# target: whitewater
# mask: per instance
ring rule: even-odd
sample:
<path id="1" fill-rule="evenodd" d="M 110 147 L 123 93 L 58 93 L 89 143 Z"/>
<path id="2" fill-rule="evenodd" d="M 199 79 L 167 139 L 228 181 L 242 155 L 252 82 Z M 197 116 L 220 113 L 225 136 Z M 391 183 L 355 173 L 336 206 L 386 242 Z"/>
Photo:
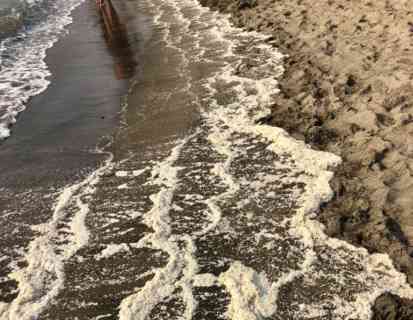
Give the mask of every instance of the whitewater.
<path id="1" fill-rule="evenodd" d="M 272 45 L 270 37 L 232 27 L 228 17 L 200 6 L 196 0 L 144 0 L 127 4 L 152 31 L 146 40 L 142 56 L 145 67 L 133 83 L 123 115 L 122 125 L 111 146 L 97 151 L 106 155 L 107 160 L 97 170 L 76 183 L 59 190 L 48 224 L 30 226 L 36 234 L 21 254 L 24 264 L 14 265 L 8 277 L 17 281 L 16 296 L 12 301 L 0 303 L 0 320 L 49 319 L 196 319 L 260 320 L 265 319 L 313 319 L 364 320 L 371 318 L 371 307 L 377 297 L 386 292 L 413 299 L 413 292 L 404 275 L 398 272 L 387 255 L 369 254 L 366 250 L 327 236 L 323 231 L 323 226 L 314 219 L 321 204 L 330 200 L 333 195 L 329 183 L 341 159 L 333 154 L 313 150 L 304 143 L 291 137 L 282 129 L 264 124 L 270 112 L 283 70 L 283 55 Z"/>
<path id="2" fill-rule="evenodd" d="M 71 0 L 67 1 L 61 0 L 10 0 L 0 4 L 0 127 L 0 141 L 11 135 L 10 127 L 15 123 L 20 112 L 24 111 L 30 98 L 45 91 L 50 83 L 49 79 L 51 75 L 45 61 L 47 49 L 51 48 L 65 33 L 65 27 L 72 22 L 71 12 L 84 1 L 82 0 Z"/>

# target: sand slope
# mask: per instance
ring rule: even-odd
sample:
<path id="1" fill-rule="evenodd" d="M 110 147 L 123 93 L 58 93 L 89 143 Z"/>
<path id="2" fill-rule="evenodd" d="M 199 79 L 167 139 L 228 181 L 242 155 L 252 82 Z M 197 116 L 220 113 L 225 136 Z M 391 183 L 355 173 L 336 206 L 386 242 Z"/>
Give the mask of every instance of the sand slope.
<path id="1" fill-rule="evenodd" d="M 274 45 L 289 56 L 285 60 L 286 72 L 281 83 L 281 93 L 273 108 L 273 115 L 268 121 L 287 130 L 298 138 L 304 139 L 314 147 L 339 154 L 345 160 L 334 181 L 336 198 L 321 211 L 319 218 L 326 226 L 328 234 L 368 248 L 372 252 L 384 252 L 390 255 L 399 269 L 408 275 L 410 283 L 413 283 L 413 209 L 413 158 L 413 2 L 405 0 L 381 0 L 375 1 L 357 0 L 292 0 L 288 1 L 258 0 L 250 7 L 245 4 L 242 9 L 238 0 L 201 0 L 202 4 L 230 13 L 236 25 L 270 34 Z M 408 310 L 399 310 L 400 301 L 394 298 L 388 306 L 388 317 L 377 315 L 377 319 L 403 319 L 411 319 L 412 315 Z"/>

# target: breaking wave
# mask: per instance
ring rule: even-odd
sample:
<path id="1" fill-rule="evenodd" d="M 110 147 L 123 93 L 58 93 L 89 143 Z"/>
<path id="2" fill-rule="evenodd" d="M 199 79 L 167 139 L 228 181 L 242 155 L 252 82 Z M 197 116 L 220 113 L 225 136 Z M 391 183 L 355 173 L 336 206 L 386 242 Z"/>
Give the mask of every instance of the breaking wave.
<path id="1" fill-rule="evenodd" d="M 0 8 L 0 134 L 0 140 L 10 137 L 10 128 L 16 121 L 18 114 L 24 110 L 29 99 L 45 90 L 48 86 L 50 73 L 44 60 L 46 56 L 46 50 L 54 44 L 64 32 L 66 26 L 72 22 L 70 15 L 73 9 L 77 7 L 84 0 L 59 0 L 55 1 L 41 0 L 28 0 L 24 1 L 10 1 L 2 4 Z"/>

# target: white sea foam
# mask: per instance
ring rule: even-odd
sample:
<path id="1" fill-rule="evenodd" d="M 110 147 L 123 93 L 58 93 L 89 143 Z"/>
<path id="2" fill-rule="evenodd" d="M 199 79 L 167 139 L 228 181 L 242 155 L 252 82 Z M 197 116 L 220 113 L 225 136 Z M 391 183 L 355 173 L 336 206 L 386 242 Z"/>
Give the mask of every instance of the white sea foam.
<path id="1" fill-rule="evenodd" d="M 111 315 L 113 314 L 103 314 L 105 315 L 100 315 L 94 318 L 94 320 L 100 320 L 105 319 L 113 316 Z"/>
<path id="2" fill-rule="evenodd" d="M 183 268 L 182 255 L 175 240 L 171 236 L 169 211 L 171 207 L 173 193 L 177 185 L 177 174 L 179 169 L 174 166 L 181 149 L 186 142 L 186 140 L 179 143 L 173 150 L 170 156 L 153 168 L 152 173 L 153 180 L 152 183 L 161 186 L 161 190 L 150 198 L 153 203 L 153 207 L 145 216 L 144 223 L 155 231 L 140 240 L 140 246 L 145 246 L 167 252 L 169 256 L 169 260 L 166 266 L 162 269 L 158 270 L 153 278 L 138 292 L 129 296 L 122 301 L 120 305 L 119 320 L 146 319 L 154 307 L 160 302 L 172 294 L 176 287 L 176 282 L 180 273 Z"/>
<path id="3" fill-rule="evenodd" d="M 118 177 L 129 177 L 134 176 L 132 177 L 137 177 L 141 175 L 145 172 L 148 171 L 148 168 L 142 168 L 144 169 L 137 170 L 133 170 L 130 172 L 122 170 L 119 170 L 115 172 L 115 175 Z"/>
<path id="4" fill-rule="evenodd" d="M 128 172 L 126 171 L 119 170 L 121 171 L 116 171 L 115 174 L 117 177 L 126 177 L 128 176 Z"/>
<path id="5" fill-rule="evenodd" d="M 329 170 L 340 162 L 339 158 L 331 154 L 312 150 L 302 142 L 296 141 L 280 128 L 257 124 L 260 119 L 269 113 L 273 97 L 278 91 L 277 76 L 282 74 L 282 55 L 265 42 L 265 37 L 255 33 L 249 33 L 232 27 L 225 17 L 201 7 L 196 0 L 149 0 L 145 3 L 154 13 L 154 22 L 163 33 L 163 42 L 181 57 L 181 78 L 188 82 L 182 90 L 188 92 L 195 104 L 202 105 L 202 126 L 190 136 L 177 143 L 168 157 L 153 164 L 146 186 L 154 187 L 157 191 L 149 197 L 153 205 L 148 212 L 127 211 L 126 215 L 132 219 L 142 218 L 144 223 L 153 233 L 148 233 L 137 243 L 107 245 L 95 258 L 99 260 L 133 249 L 149 248 L 167 255 L 166 266 L 140 274 L 137 278 L 153 275 L 143 286 L 121 301 L 119 308 L 120 320 L 148 319 L 156 306 L 176 297 L 184 304 L 183 319 L 192 319 L 199 306 L 194 288 L 222 287 L 230 296 L 226 317 L 235 320 L 258 320 L 277 314 L 280 290 L 287 284 L 301 279 L 297 285 L 327 281 L 345 289 L 347 279 L 358 285 L 359 292 L 352 292 L 349 297 L 335 293 L 333 287 L 326 286 L 318 288 L 326 298 L 312 303 L 300 299 L 300 292 L 288 302 L 300 312 L 299 317 L 325 316 L 326 309 L 334 319 L 368 319 L 371 315 L 370 306 L 378 295 L 389 291 L 405 297 L 413 297 L 413 292 L 406 282 L 405 276 L 395 270 L 387 255 L 369 255 L 365 249 L 358 249 L 342 241 L 327 237 L 323 232 L 323 227 L 312 218 L 322 202 L 328 201 L 333 196 L 329 183 L 333 173 Z M 63 263 L 88 242 L 89 232 L 84 223 L 89 210 L 87 200 L 92 196 L 100 174 L 111 168 L 110 160 L 103 167 L 82 182 L 63 191 L 56 206 L 52 220 L 47 224 L 37 228 L 42 235 L 32 242 L 26 258 L 30 266 L 11 275 L 19 281 L 19 296 L 10 304 L 0 305 L 0 319 L 29 319 L 36 316 L 64 286 Z M 218 154 L 212 169 L 208 166 L 209 188 L 217 187 L 224 189 L 207 198 L 196 192 L 181 194 L 182 202 L 176 205 L 174 198 L 182 182 L 179 174 L 196 164 L 185 160 L 186 167 L 178 167 L 179 160 L 194 137 L 205 137 L 210 150 Z M 200 273 L 200 263 L 197 259 L 197 241 L 210 234 L 223 239 L 249 237 L 248 247 L 241 247 L 240 261 L 224 256 L 218 263 L 219 267 L 230 265 L 226 270 L 217 276 L 207 273 Z M 284 241 L 290 241 L 287 258 L 291 256 L 297 260 L 291 267 L 265 271 L 248 259 L 247 254 L 257 249 L 268 248 L 267 258 L 285 259 L 280 252 Z M 200 230 L 175 232 L 172 212 L 182 214 L 187 212 L 186 204 L 201 204 L 206 209 L 192 218 L 201 226 Z M 297 204 L 298 208 L 291 208 L 291 216 L 277 217 L 274 207 L 255 212 L 246 208 L 252 203 L 262 204 L 263 198 Z M 214 75 L 200 81 L 202 86 L 191 75 L 190 70 L 198 68 L 193 63 L 214 63 Z M 77 209 L 66 226 L 71 235 L 62 237 L 70 243 L 59 246 L 59 254 L 55 248 L 62 236 L 57 223 L 70 216 L 69 207 Z M 115 172 L 120 184 L 140 176 L 145 171 L 129 169 Z M 278 197 L 276 185 L 301 183 L 303 188 L 291 189 L 283 198 Z M 261 229 L 253 234 L 248 230 L 242 235 L 243 228 L 254 226 L 259 218 L 275 229 Z M 247 175 L 247 168 L 237 168 L 235 164 L 238 158 L 246 159 L 254 165 L 255 175 Z M 265 171 L 262 161 L 267 151 L 286 161 L 269 157 L 267 168 L 277 168 L 286 172 Z M 322 270 L 323 266 L 316 263 L 325 258 L 324 264 L 338 270 Z M 103 227 L 121 220 L 110 216 Z M 246 217 L 246 223 L 239 228 L 235 220 Z M 200 86 L 205 90 L 199 98 L 196 93 Z M 227 210 L 234 211 L 235 218 L 224 214 Z M 200 178 L 199 172 L 194 170 L 194 181 Z M 252 61 L 250 69 L 240 69 Z M 281 230 L 279 234 L 270 234 L 274 230 Z M 352 271 L 353 265 L 357 265 L 357 272 Z M 219 100 L 226 94 L 232 97 Z M 334 308 L 327 308 L 333 302 Z"/>
<path id="6" fill-rule="evenodd" d="M 320 273 L 314 269 L 318 259 L 316 248 L 326 248 L 333 265 L 356 263 L 360 269 L 350 278 L 363 286 L 363 290 L 347 300 L 333 292 L 326 295 L 334 302 L 335 308 L 332 312 L 333 317 L 368 319 L 371 315 L 370 306 L 378 295 L 389 291 L 404 297 L 413 297 L 413 291 L 407 283 L 405 276 L 395 270 L 389 258 L 384 255 L 369 255 L 366 250 L 356 248 L 342 241 L 329 238 L 324 234 L 322 226 L 311 218 L 322 203 L 331 199 L 332 193 L 329 182 L 333 175 L 331 168 L 340 164 L 340 159 L 332 154 L 316 151 L 289 136 L 283 129 L 257 124 L 258 120 L 269 115 L 273 97 L 278 91 L 276 78 L 283 73 L 282 55 L 265 42 L 265 36 L 256 33 L 246 32 L 231 26 L 226 17 L 202 7 L 194 0 L 155 1 L 146 3 L 156 14 L 154 21 L 164 32 L 163 38 L 167 45 L 182 53 L 183 70 L 193 61 L 210 61 L 210 56 L 222 63 L 222 67 L 203 84 L 208 93 L 201 102 L 208 107 L 203 111 L 203 119 L 209 127 L 208 140 L 216 151 L 226 159 L 215 165 L 210 175 L 219 177 L 226 186 L 226 192 L 206 200 L 194 195 L 187 195 L 186 202 L 203 201 L 208 206 L 210 223 L 202 231 L 191 235 L 171 235 L 169 211 L 175 205 L 171 203 L 176 186 L 176 168 L 171 167 L 170 158 L 153 172 L 153 177 L 170 177 L 163 182 L 167 187 L 152 197 L 154 208 L 146 216 L 146 223 L 155 230 L 155 234 L 149 237 L 152 246 L 167 252 L 169 256 L 168 264 L 148 283 L 138 292 L 122 301 L 121 308 L 121 319 L 146 319 L 153 308 L 178 287 L 182 288 L 182 297 L 186 306 L 183 319 L 191 319 L 197 306 L 192 287 L 217 285 L 217 278 L 211 275 L 199 275 L 195 253 L 194 237 L 199 237 L 221 227 L 227 220 L 222 218 L 221 206 L 224 201 L 238 193 L 242 186 L 248 186 L 251 194 L 244 197 L 259 198 L 263 192 L 277 196 L 269 187 L 281 181 L 285 183 L 303 183 L 304 190 L 293 190 L 289 200 L 295 201 L 300 205 L 293 216 L 280 221 L 277 226 L 287 229 L 286 237 L 299 243 L 297 249 L 303 256 L 296 268 L 282 272 L 278 279 L 271 279 L 271 275 L 260 272 L 238 261 L 233 261 L 229 269 L 218 277 L 220 283 L 232 295 L 227 314 L 230 319 L 260 319 L 272 316 L 277 310 L 278 295 L 281 288 L 299 277 L 315 283 Z M 240 181 L 231 173 L 231 166 L 235 158 L 245 152 L 239 145 L 247 141 L 242 135 L 255 138 L 249 143 L 268 143 L 267 150 L 289 159 L 286 164 L 277 162 L 273 165 L 291 171 L 290 177 L 278 176 L 268 176 L 255 180 Z M 310 305 L 299 304 L 302 315 L 322 314 L 326 301 L 319 301 Z M 181 47 L 184 35 L 191 35 L 196 58 L 192 56 Z M 216 97 L 222 94 L 222 88 L 230 88 L 233 100 L 222 106 Z M 238 67 L 243 65 L 245 57 L 259 62 L 244 74 L 239 72 Z M 275 248 L 281 236 L 266 237 L 264 232 L 257 242 L 264 238 L 271 238 L 268 247 Z M 343 274 L 323 274 L 338 283 L 345 283 Z M 180 27 L 174 29 L 166 23 L 165 15 Z M 203 25 L 198 31 L 190 29 L 193 21 Z M 179 250 L 175 244 L 178 239 L 187 244 Z M 218 49 L 214 53 L 206 57 L 208 50 L 215 45 Z M 184 9 L 194 14 L 189 19 L 183 14 Z M 240 210 L 248 201 L 244 200 L 239 202 Z M 239 46 L 245 46 L 246 50 L 236 53 Z M 189 82 L 194 80 L 182 71 Z M 236 135 L 241 135 L 238 141 L 234 140 Z M 231 226 L 226 226 L 224 230 L 231 230 Z M 167 176 L 168 170 L 174 174 Z"/>
<path id="7" fill-rule="evenodd" d="M 95 185 L 103 174 L 111 169 L 113 156 L 109 154 L 108 158 L 103 165 L 80 182 L 64 189 L 59 196 L 50 221 L 46 224 L 37 226 L 36 230 L 42 234 L 30 243 L 25 259 L 28 264 L 26 268 L 18 270 L 8 276 L 18 282 L 18 296 L 9 304 L 0 304 L 0 320 L 35 320 L 42 311 L 60 291 L 64 286 L 65 277 L 64 268 L 64 262 L 73 256 L 79 249 L 87 244 L 89 237 L 89 232 L 86 226 L 85 220 L 90 208 L 85 200 L 95 192 Z M 70 231 L 70 235 L 60 234 L 61 229 L 66 227 L 59 226 L 64 220 L 69 218 L 69 222 L 67 227 Z M 59 246 L 59 240 L 64 240 L 64 244 Z"/>
<path id="8" fill-rule="evenodd" d="M 267 278 L 265 274 L 259 274 L 251 268 L 245 266 L 239 262 L 234 262 L 228 270 L 220 275 L 219 280 L 227 289 L 231 296 L 231 301 L 228 310 L 228 317 L 231 319 L 241 320 L 262 319 L 269 317 L 276 311 L 276 296 L 271 291 L 273 290 L 272 285 Z"/>
<path id="9" fill-rule="evenodd" d="M 124 244 L 113 244 L 107 245 L 105 249 L 99 254 L 95 256 L 95 259 L 98 260 L 108 258 L 116 254 L 123 252 L 129 252 L 130 250 L 127 244 L 123 243 Z"/>
<path id="10" fill-rule="evenodd" d="M 30 5 L 33 5 L 42 1 L 43 0 L 23 0 Z"/>
<path id="11" fill-rule="evenodd" d="M 218 278 L 214 275 L 209 273 L 199 274 L 200 273 L 193 275 L 193 286 L 196 287 L 210 287 L 216 285 L 218 281 Z"/>
<path id="12" fill-rule="evenodd" d="M 34 96 L 39 94 L 47 88 L 50 82 L 49 80 L 50 72 L 44 60 L 46 56 L 46 50 L 53 46 L 64 32 L 66 26 L 72 22 L 71 13 L 84 0 L 56 0 L 55 4 L 56 12 L 48 16 L 45 21 L 30 28 L 11 38 L 7 38 L 0 43 L 0 65 L 1 69 L 0 78 L 0 140 L 7 138 L 10 134 L 10 126 L 16 122 L 18 114 L 24 110 L 29 99 Z M 33 5 L 37 0 L 28 0 Z"/>

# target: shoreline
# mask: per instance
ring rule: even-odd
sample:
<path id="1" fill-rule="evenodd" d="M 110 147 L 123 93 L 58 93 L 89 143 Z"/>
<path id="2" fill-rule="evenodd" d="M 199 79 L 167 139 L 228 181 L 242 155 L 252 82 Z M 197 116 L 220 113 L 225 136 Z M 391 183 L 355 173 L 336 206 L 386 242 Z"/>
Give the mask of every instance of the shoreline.
<path id="1" fill-rule="evenodd" d="M 18 115 L 18 120 L 13 126 L 13 134 L 5 140 L 0 141 L 0 155 L 3 160 L 0 165 L 1 173 L 0 180 L 3 186 L 9 188 L 35 188 L 47 185 L 62 186 L 79 179 L 98 166 L 102 159 L 93 152 L 96 147 L 105 143 L 109 136 L 117 130 L 122 99 L 127 92 L 129 84 L 129 78 L 135 70 L 131 49 L 125 42 L 127 40 L 113 37 L 113 41 L 107 40 L 95 3 L 84 2 L 72 12 L 73 23 L 67 27 L 67 34 L 61 37 L 46 53 L 45 62 L 51 74 L 48 78 L 49 84 L 46 90 L 39 94 L 30 98 L 25 110 Z"/>
<path id="2" fill-rule="evenodd" d="M 11 190 L 39 185 L 40 189 L 62 177 L 61 183 L 74 179 L 71 166 L 84 168 L 80 160 L 72 163 L 68 155 L 75 157 L 101 133 L 113 132 L 113 141 L 107 149 L 113 158 L 80 181 L 49 197 L 46 190 L 33 194 L 22 192 L 0 197 L 0 202 L 10 204 L 10 213 L 16 217 L 2 221 L 3 240 L 29 250 L 14 279 L 30 290 L 17 291 L 13 283 L 7 288 L 0 282 L 0 292 L 8 290 L 11 308 L 0 301 L 0 314 L 7 315 L 11 311 L 14 319 L 29 308 L 43 320 L 64 317 L 109 318 L 178 317 L 190 309 L 192 318 L 230 316 L 231 308 L 236 310 L 231 317 L 282 317 L 340 318 L 346 315 L 365 320 L 377 295 L 387 290 L 412 296 L 403 274 L 395 271 L 387 255 L 373 261 L 366 250 L 354 250 L 342 242 L 338 245 L 327 244 L 323 231 L 304 216 L 332 194 L 328 182 L 331 176 L 330 167 L 339 161 L 338 157 L 311 150 L 300 143 L 285 160 L 283 147 L 298 142 L 289 136 L 280 144 L 277 128 L 268 126 L 288 127 L 293 136 L 306 141 L 316 149 L 329 150 L 332 142 L 339 149 L 339 137 L 321 116 L 309 113 L 302 121 L 301 104 L 289 105 L 295 99 L 290 90 L 304 91 L 313 86 L 296 81 L 296 67 L 289 67 L 280 81 L 281 91 L 271 117 L 260 118 L 262 101 L 270 102 L 278 84 L 272 75 L 283 66 L 277 51 L 258 40 L 266 48 L 259 61 L 274 61 L 261 70 L 259 62 L 249 70 L 250 61 L 254 61 L 254 36 L 238 41 L 241 32 L 200 7 L 195 0 L 181 6 L 179 2 L 126 2 L 116 0 L 105 24 L 94 14 L 94 0 L 76 10 L 79 23 L 73 24 L 67 40 L 51 50 L 50 62 L 55 70 L 51 87 L 32 101 L 37 108 L 29 108 L 17 125 L 16 135 L 6 142 L 9 152 L 20 155 L 23 165 L 7 160 L 12 172 L 9 176 Z M 378 298 L 374 308 L 374 320 L 412 319 L 408 302 L 390 294 Z M 235 63 L 229 63 L 230 74 L 222 77 L 220 51 L 215 51 L 222 43 Z M 204 123 L 198 112 L 200 105 L 193 101 L 204 96 L 207 105 L 218 104 Z M 345 164 L 340 170 L 338 184 L 345 183 L 352 172 Z M 233 47 L 250 42 L 245 54 L 233 54 Z M 25 178 L 14 187 L 13 170 Z M 268 42 L 276 47 L 286 39 L 273 37 Z M 250 113 L 237 112 L 245 103 L 251 103 Z M 68 172 L 69 180 L 53 170 L 54 166 Z M 335 204 L 348 194 L 338 188 Z M 86 155 L 91 167 L 103 161 Z M 78 60 L 69 69 L 58 61 Z M 251 13 L 234 7 L 233 16 Z M 192 21 L 208 21 L 191 30 Z M 322 212 L 337 213 L 327 203 Z M 48 179 L 35 182 L 28 173 Z M 117 95 L 118 89 L 129 91 L 125 97 Z M 235 103 L 226 100 L 229 92 L 234 94 Z M 216 32 L 215 26 L 222 24 L 227 30 Z M 257 123 L 270 130 L 264 136 Z M 121 113 L 115 101 L 124 100 Z M 240 15 L 239 26 L 250 18 Z M 204 57 L 218 58 L 212 60 L 202 65 Z M 79 50 L 90 45 L 99 50 Z M 318 74 L 303 75 L 309 81 Z M 284 62 L 291 62 L 297 49 Z M 329 310 L 331 300 L 338 310 Z M 182 37 L 182 30 L 187 30 L 188 38 Z M 10 260 L 17 261 L 20 250 Z M 40 147 L 43 154 L 31 152 Z M 117 83 L 113 88 L 107 84 L 111 81 Z M 46 171 L 38 171 L 40 162 Z M 354 203 L 351 192 L 347 201 Z M 83 100 L 90 93 L 94 99 Z M 21 144 L 12 148 L 11 141 Z M 205 78 L 211 84 L 205 89 Z M 270 90 L 259 90 L 269 84 Z M 309 112 L 315 106 L 308 103 Z"/>
<path id="3" fill-rule="evenodd" d="M 412 37 L 413 29 L 409 19 L 413 19 L 413 6 L 405 2 L 390 1 L 373 4 L 369 2 L 337 1 L 333 4 L 326 0 L 314 4 L 309 1 L 272 2 L 267 0 L 245 1 L 242 7 L 234 0 L 199 0 L 204 5 L 230 15 L 232 21 L 236 26 L 252 31 L 262 32 L 271 36 L 271 43 L 285 55 L 285 72 L 280 81 L 280 92 L 275 101 L 272 114 L 265 122 L 284 129 L 295 138 L 303 140 L 316 149 L 331 152 L 341 156 L 343 161 L 332 182 L 336 197 L 323 207 L 316 218 L 323 224 L 328 235 L 368 249 L 372 253 L 388 253 L 397 268 L 407 275 L 409 283 L 413 285 L 413 268 L 411 243 L 413 243 L 412 219 L 408 216 L 413 200 L 408 196 L 413 180 L 410 167 L 412 163 L 409 145 L 413 129 L 411 107 L 413 103 L 413 84 L 408 73 L 413 69 L 408 56 L 413 49 Z M 397 319 L 413 315 L 413 303 L 388 294 L 378 299 L 374 307 L 376 319 Z M 390 312 L 388 317 L 383 316 L 386 312 Z"/>
<path id="4" fill-rule="evenodd" d="M 127 44 L 121 42 L 107 43 L 94 2 L 85 2 L 72 12 L 73 23 L 67 27 L 67 34 L 61 38 L 48 50 L 45 61 L 51 73 L 50 84 L 44 92 L 31 98 L 25 111 L 20 114 L 18 120 L 13 127 L 13 133 L 8 139 L 0 141 L 0 183 L 1 187 L 0 208 L 4 213 L 0 221 L 2 226 L 0 240 L 4 244 L 1 248 L 0 255 L 4 257 L 0 264 L 0 310 L 2 302 L 11 303 L 18 293 L 16 281 L 7 277 L 14 270 L 13 261 L 21 261 L 23 252 L 20 248 L 29 248 L 29 244 L 38 236 L 38 232 L 30 226 L 47 224 L 53 214 L 59 191 L 82 181 L 99 167 L 107 156 L 94 152 L 95 148 L 106 144 L 107 136 L 117 130 L 120 118 L 121 102 L 123 95 L 127 93 L 129 81 L 127 77 L 133 70 L 129 68 L 131 59 Z M 124 74 L 118 71 L 127 70 Z M 118 77 L 123 74 L 127 76 Z"/>

